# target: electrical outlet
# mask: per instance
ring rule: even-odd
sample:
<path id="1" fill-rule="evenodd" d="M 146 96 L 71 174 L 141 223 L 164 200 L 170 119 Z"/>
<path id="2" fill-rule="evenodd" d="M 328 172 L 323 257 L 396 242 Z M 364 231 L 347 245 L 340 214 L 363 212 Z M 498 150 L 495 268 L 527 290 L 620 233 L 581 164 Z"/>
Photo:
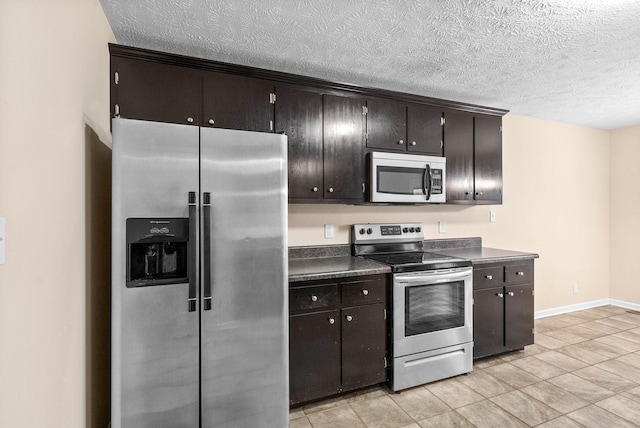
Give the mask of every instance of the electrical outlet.
<path id="1" fill-rule="evenodd" d="M 491 223 L 495 223 L 496 221 L 496 211 L 494 210 L 490 210 L 490 221 Z"/>
<path id="2" fill-rule="evenodd" d="M 446 233 L 446 222 L 444 221 L 439 221 L 438 224 L 439 229 L 439 233 L 442 233 L 440 234 Z"/>
<path id="3" fill-rule="evenodd" d="M 330 239 L 334 238 L 334 225 L 332 224 L 325 224 L 324 227 L 324 235 L 325 239 Z"/>
<path id="4" fill-rule="evenodd" d="M 577 282 L 575 283 L 573 283 L 573 295 L 578 294 L 579 287 Z"/>

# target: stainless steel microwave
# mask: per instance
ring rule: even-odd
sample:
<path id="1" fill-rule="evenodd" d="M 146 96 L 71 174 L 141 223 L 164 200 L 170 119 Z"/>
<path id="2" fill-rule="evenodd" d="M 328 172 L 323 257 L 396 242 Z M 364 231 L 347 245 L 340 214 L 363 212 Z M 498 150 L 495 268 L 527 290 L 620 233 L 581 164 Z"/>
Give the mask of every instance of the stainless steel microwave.
<path id="1" fill-rule="evenodd" d="M 446 157 L 427 156 L 399 153 L 370 152 L 370 160 L 369 201 L 383 203 L 409 203 L 413 204 L 428 203 L 444 203 L 446 199 L 445 189 L 446 165 Z"/>

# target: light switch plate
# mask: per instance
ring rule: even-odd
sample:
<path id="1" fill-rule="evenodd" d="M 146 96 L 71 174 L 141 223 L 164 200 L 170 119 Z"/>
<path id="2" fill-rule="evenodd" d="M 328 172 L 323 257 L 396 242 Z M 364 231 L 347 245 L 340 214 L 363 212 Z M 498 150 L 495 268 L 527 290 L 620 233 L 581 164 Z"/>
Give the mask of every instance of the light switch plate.
<path id="1" fill-rule="evenodd" d="M 6 243 L 5 245 L 6 240 L 5 235 L 6 237 L 6 222 L 5 218 L 0 217 L 0 265 L 4 265 L 6 260 Z"/>
<path id="2" fill-rule="evenodd" d="M 490 210 L 490 221 L 491 223 L 495 223 L 496 221 L 496 211 L 494 210 Z"/>
<path id="3" fill-rule="evenodd" d="M 442 233 L 446 233 L 446 222 L 444 221 L 439 221 L 438 223 L 439 229 L 439 233 L 444 234 Z"/>
<path id="4" fill-rule="evenodd" d="M 326 239 L 330 239 L 334 238 L 334 225 L 332 224 L 326 224 L 324 225 L 325 237 Z"/>

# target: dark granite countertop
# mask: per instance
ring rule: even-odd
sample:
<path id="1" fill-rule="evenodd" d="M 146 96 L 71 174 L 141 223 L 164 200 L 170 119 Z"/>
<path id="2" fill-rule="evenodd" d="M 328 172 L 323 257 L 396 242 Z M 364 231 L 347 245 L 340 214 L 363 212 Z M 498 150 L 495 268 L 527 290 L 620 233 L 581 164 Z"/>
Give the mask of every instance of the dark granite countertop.
<path id="1" fill-rule="evenodd" d="M 289 258 L 289 282 L 294 282 L 312 280 L 317 280 L 366 275 L 380 274 L 390 272 L 390 267 L 373 261 L 357 257 L 347 255 L 345 256 L 321 257 L 293 258 Z"/>
<path id="2" fill-rule="evenodd" d="M 318 280 L 356 276 L 379 274 L 390 272 L 390 267 L 364 258 L 351 256 L 351 246 L 347 244 L 329 246 L 289 247 L 289 282 L 294 282 L 312 280 Z M 432 240 L 425 241 L 424 246 L 425 251 L 447 255 L 471 260 L 474 265 L 489 263 L 515 261 L 539 258 L 539 254 L 483 247 L 481 237 L 463 238 Z"/>
<path id="3" fill-rule="evenodd" d="M 532 253 L 498 249 L 486 247 L 471 247 L 467 248 L 435 249 L 430 251 L 435 253 L 457 257 L 471 260 L 474 265 L 489 263 L 523 260 L 539 258 L 538 254 Z"/>

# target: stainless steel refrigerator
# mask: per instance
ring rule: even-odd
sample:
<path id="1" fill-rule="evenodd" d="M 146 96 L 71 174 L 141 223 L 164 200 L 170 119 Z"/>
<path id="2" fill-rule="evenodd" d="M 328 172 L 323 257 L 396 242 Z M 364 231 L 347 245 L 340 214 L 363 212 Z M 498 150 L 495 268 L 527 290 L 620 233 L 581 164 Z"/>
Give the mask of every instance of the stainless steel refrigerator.
<path id="1" fill-rule="evenodd" d="M 118 118 L 113 120 L 112 305 L 112 428 L 286 427 L 288 423 L 288 345 L 286 136 L 280 135 L 131 120 Z"/>

